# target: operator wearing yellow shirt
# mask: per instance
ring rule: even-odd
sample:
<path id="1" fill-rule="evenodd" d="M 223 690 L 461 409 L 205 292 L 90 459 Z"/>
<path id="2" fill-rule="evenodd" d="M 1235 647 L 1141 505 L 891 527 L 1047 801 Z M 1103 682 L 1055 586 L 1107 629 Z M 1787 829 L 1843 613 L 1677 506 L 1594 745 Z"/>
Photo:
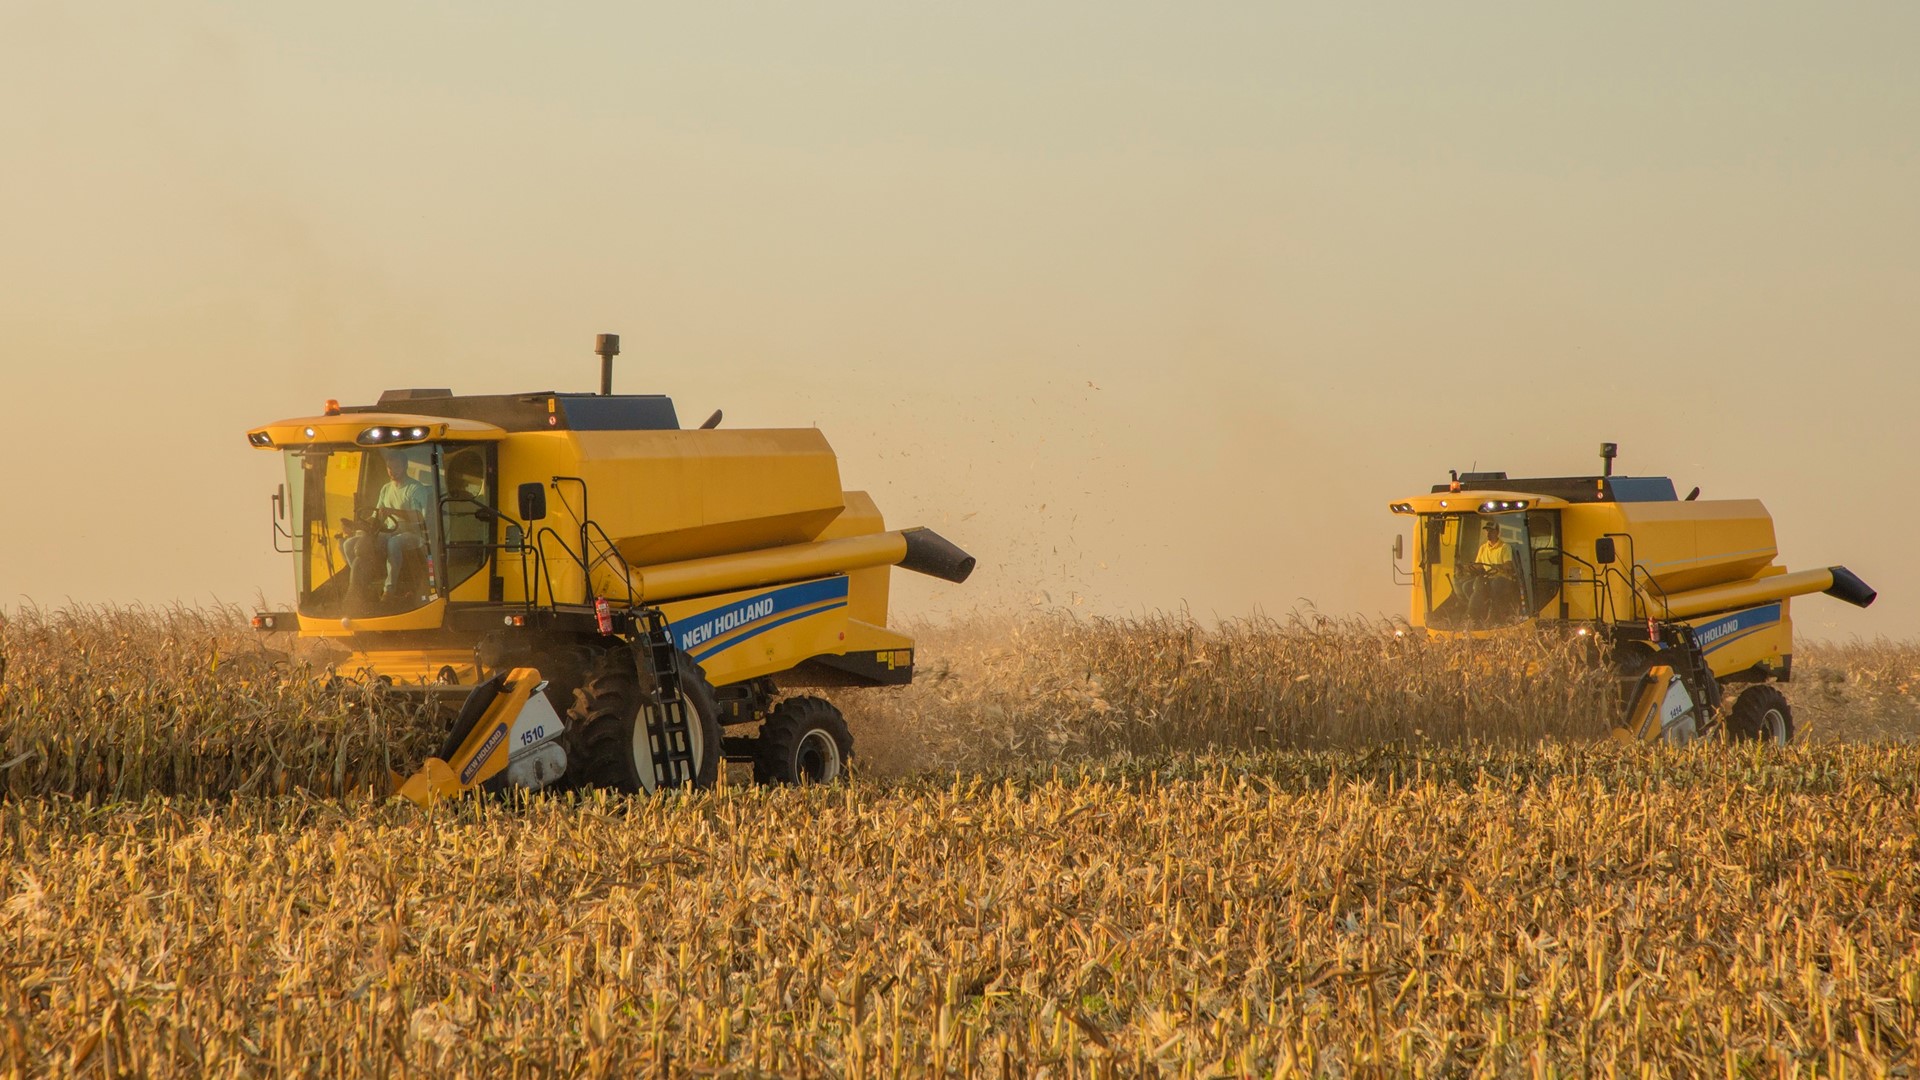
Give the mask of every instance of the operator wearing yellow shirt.
<path id="1" fill-rule="evenodd" d="M 1483 524 L 1484 539 L 1474 558 L 1473 572 L 1463 583 L 1470 617 L 1479 622 L 1486 622 L 1496 611 L 1510 607 L 1516 600 L 1516 568 L 1510 547 L 1502 540 L 1498 523 L 1490 520 Z"/>
<path id="2" fill-rule="evenodd" d="M 1510 548 L 1501 540 L 1499 524 L 1489 520 L 1483 527 L 1485 538 L 1475 557 L 1475 564 L 1488 568 L 1505 568 L 1511 566 L 1513 560 Z"/>

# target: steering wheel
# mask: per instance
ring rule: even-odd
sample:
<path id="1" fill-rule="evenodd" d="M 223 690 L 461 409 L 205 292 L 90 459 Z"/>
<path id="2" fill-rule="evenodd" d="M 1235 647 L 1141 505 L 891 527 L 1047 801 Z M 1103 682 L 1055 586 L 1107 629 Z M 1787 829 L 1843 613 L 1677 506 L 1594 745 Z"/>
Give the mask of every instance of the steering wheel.
<path id="1" fill-rule="evenodd" d="M 402 522 L 399 512 L 388 508 L 376 507 L 351 520 L 351 523 L 366 532 L 385 535 L 398 531 Z"/>

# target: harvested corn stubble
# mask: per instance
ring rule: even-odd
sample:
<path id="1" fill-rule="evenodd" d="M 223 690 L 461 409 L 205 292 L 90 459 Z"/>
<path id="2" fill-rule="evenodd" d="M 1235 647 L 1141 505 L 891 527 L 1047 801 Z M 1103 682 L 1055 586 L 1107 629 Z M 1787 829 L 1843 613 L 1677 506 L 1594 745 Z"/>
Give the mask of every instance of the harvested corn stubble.
<path id="1" fill-rule="evenodd" d="M 319 686 L 326 659 L 247 632 L 234 611 L 88 609 L 16 614 L 0 631 L 0 1075 L 1139 1075 L 1651 1073 L 1655 1075 L 1920 1075 L 1920 747 L 1822 742 L 1861 732 L 1912 739 L 1916 649 L 1891 643 L 1803 649 L 1791 693 L 1811 746 L 1659 750 L 1605 745 L 1604 684 L 1577 657 L 1540 642 L 1408 643 L 1361 621 L 1029 618 L 921 628 L 921 681 L 901 692 L 845 696 L 869 770 L 849 788 L 767 790 L 742 787 L 655 799 L 464 801 L 425 811 L 363 797 L 431 747 L 439 732 L 379 693 Z"/>
<path id="2" fill-rule="evenodd" d="M 1025 775 L 861 782 L 839 790 L 731 788 L 689 796 L 408 806 L 292 797 L 96 806 L 60 799 L 0 800 L 0 1074 L 23 1075 L 772 1075 L 1511 1074 L 1596 1070 L 1674 1075 L 1910 1074 L 1920 1050 L 1920 749 L 1865 747 L 1663 751 L 1605 747 L 1343 751 L 1111 763 Z"/>

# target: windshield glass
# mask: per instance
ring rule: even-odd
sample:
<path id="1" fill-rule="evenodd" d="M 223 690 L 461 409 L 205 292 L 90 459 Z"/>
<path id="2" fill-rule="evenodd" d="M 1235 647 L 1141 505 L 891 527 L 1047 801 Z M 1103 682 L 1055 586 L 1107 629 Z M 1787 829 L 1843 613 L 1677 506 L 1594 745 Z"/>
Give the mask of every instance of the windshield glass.
<path id="1" fill-rule="evenodd" d="M 287 452 L 298 573 L 299 609 L 305 615 L 328 618 L 393 614 L 421 607 L 443 591 L 436 568 L 445 564 L 434 556 L 442 550 L 436 447 L 416 446 L 379 450 L 319 447 Z"/>
<path id="2" fill-rule="evenodd" d="M 1428 624 L 1437 629 L 1483 629 L 1514 624 L 1539 613 L 1558 597 L 1560 588 L 1560 552 L 1557 511 L 1489 514 L 1467 513 L 1421 515 L 1419 558 L 1422 564 Z"/>

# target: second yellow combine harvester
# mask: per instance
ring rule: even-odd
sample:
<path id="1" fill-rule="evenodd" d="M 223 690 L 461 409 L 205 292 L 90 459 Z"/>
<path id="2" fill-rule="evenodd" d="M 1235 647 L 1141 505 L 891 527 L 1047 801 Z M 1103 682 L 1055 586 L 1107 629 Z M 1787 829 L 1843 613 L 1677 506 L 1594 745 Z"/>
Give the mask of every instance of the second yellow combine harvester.
<path id="1" fill-rule="evenodd" d="M 1669 478 L 1613 476 L 1614 444 L 1602 444 L 1603 472 L 1597 476 L 1514 479 L 1501 472 L 1457 474 L 1425 494 L 1392 503 L 1391 511 L 1415 518 L 1411 622 L 1436 634 L 1483 634 L 1526 625 L 1558 625 L 1597 639 L 1621 676 L 1625 707 L 1616 736 L 1681 743 L 1720 729 L 1729 738 L 1787 742 L 1794 732 L 1788 700 L 1771 683 L 1788 681 L 1792 666 L 1791 598 L 1819 592 L 1865 608 L 1876 592 L 1841 566 L 1791 572 L 1779 565 L 1771 516 L 1758 500 L 1700 500 L 1698 488 L 1682 500 Z M 1728 707 L 1725 702 L 1733 687 L 1743 687 Z M 1396 569 L 1405 551 L 1395 540 Z"/>
<path id="2" fill-rule="evenodd" d="M 373 406 L 341 406 L 252 429 L 249 444 L 285 455 L 287 485 L 275 498 L 276 533 L 296 562 L 297 609 L 256 615 L 256 627 L 334 641 L 350 655 L 336 670 L 425 698 L 467 695 L 438 753 L 397 789 L 418 802 L 474 789 L 604 786 L 629 791 L 713 784 L 724 759 L 751 761 L 761 781 L 835 780 L 852 751 L 845 720 L 814 688 L 903 685 L 913 677 L 913 640 L 886 627 L 891 566 L 963 582 L 975 560 L 928 529 L 888 530 L 867 494 L 842 490 L 836 456 L 817 429 L 718 430 L 719 413 L 699 429 L 682 429 L 669 398 L 610 392 L 617 336 L 601 336 L 602 392 L 459 396 L 442 389 L 389 391 Z M 757 738 L 726 737 L 726 727 L 757 725 Z"/>

